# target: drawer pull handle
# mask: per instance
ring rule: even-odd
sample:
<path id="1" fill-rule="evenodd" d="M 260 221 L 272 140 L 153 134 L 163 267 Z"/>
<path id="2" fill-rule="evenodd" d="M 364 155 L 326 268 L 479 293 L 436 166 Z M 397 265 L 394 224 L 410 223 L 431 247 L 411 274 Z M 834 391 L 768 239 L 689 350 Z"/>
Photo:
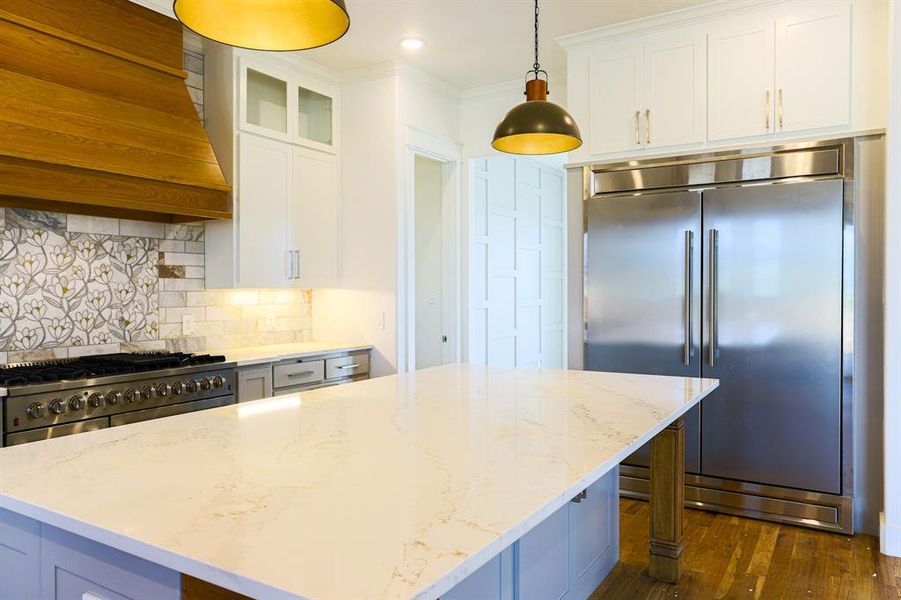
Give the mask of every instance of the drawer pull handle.
<path id="1" fill-rule="evenodd" d="M 357 363 L 352 363 L 352 364 L 336 366 L 336 368 L 341 370 L 358 368 L 360 365 Z"/>
<path id="2" fill-rule="evenodd" d="M 295 373 L 290 373 L 286 376 L 290 378 L 293 377 L 300 377 L 312 375 L 316 372 L 315 371 L 309 370 L 308 371 L 304 371 Z"/>
<path id="3" fill-rule="evenodd" d="M 81 600 L 104 600 L 106 599 L 102 597 L 90 592 L 84 592 L 81 597 Z"/>

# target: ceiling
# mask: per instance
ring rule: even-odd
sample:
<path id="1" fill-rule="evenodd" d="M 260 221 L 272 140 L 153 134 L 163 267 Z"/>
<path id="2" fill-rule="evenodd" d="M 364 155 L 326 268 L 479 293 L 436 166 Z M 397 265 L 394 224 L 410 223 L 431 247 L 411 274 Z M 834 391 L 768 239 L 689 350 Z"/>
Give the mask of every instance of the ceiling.
<path id="1" fill-rule="evenodd" d="M 463 90 L 518 79 L 531 67 L 533 60 L 533 0 L 346 0 L 351 19 L 350 31 L 340 40 L 326 47 L 303 52 L 303 56 L 339 71 L 358 68 L 393 60 L 407 62 L 428 72 Z M 541 65 L 554 77 L 563 76 L 565 68 L 565 54 L 553 39 L 559 36 L 705 3 L 711 0 L 541 0 L 540 9 Z M 131 0 L 172 16 L 171 0 Z M 402 49 L 399 42 L 406 36 L 422 37 L 425 47 L 414 51 Z"/>
<path id="2" fill-rule="evenodd" d="M 390 60 L 402 60 L 427 71 L 462 89 L 467 89 L 516 79 L 524 75 L 533 63 L 533 0 L 346 0 L 351 19 L 350 31 L 339 41 L 323 48 L 304 52 L 304 56 L 338 70 L 357 68 Z M 553 39 L 559 36 L 704 3 L 710 0 L 542 0 L 540 4 L 540 37 L 541 65 L 553 76 L 562 76 L 565 69 L 565 54 Z M 423 48 L 413 51 L 402 49 L 399 42 L 406 36 L 417 36 L 426 41 Z"/>

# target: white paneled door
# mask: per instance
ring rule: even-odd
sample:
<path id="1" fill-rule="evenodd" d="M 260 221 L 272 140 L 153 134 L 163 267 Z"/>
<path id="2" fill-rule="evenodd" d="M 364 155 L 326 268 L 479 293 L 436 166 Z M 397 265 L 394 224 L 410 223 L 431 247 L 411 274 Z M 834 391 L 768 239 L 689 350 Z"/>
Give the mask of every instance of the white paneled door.
<path id="1" fill-rule="evenodd" d="M 531 159 L 499 156 L 473 161 L 472 171 L 470 301 L 470 361 L 505 366 L 562 367 L 564 363 L 565 233 L 563 171 Z"/>

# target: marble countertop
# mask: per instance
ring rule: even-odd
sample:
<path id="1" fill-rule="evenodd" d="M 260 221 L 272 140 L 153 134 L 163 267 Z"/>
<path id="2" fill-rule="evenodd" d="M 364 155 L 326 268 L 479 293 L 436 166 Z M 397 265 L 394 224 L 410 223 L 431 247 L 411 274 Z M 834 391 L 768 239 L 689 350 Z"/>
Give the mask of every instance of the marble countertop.
<path id="1" fill-rule="evenodd" d="M 209 350 L 210 353 L 225 355 L 227 361 L 236 363 L 238 367 L 274 362 L 287 359 L 292 359 L 338 352 L 345 352 L 371 349 L 372 345 L 362 344 L 353 344 L 333 342 L 298 342 L 294 343 L 238 348 L 221 350 Z"/>
<path id="2" fill-rule="evenodd" d="M 612 468 L 719 385 L 717 380 L 555 370 L 519 370 L 471 365 L 448 365 L 436 368 L 0 449 L 0 506 L 241 593 L 265 598 L 434 598 L 441 595 Z"/>

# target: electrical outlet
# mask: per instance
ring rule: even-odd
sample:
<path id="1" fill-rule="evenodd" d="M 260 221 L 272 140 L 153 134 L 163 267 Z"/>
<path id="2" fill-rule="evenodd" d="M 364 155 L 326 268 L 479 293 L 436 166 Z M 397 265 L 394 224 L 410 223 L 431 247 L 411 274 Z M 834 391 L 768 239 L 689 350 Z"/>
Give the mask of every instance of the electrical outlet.
<path id="1" fill-rule="evenodd" d="M 385 330 L 385 312 L 377 313 L 375 325 L 377 330 Z"/>
<path id="2" fill-rule="evenodd" d="M 195 335 L 195 319 L 194 315 L 188 314 L 184 314 L 182 317 L 182 335 Z"/>

